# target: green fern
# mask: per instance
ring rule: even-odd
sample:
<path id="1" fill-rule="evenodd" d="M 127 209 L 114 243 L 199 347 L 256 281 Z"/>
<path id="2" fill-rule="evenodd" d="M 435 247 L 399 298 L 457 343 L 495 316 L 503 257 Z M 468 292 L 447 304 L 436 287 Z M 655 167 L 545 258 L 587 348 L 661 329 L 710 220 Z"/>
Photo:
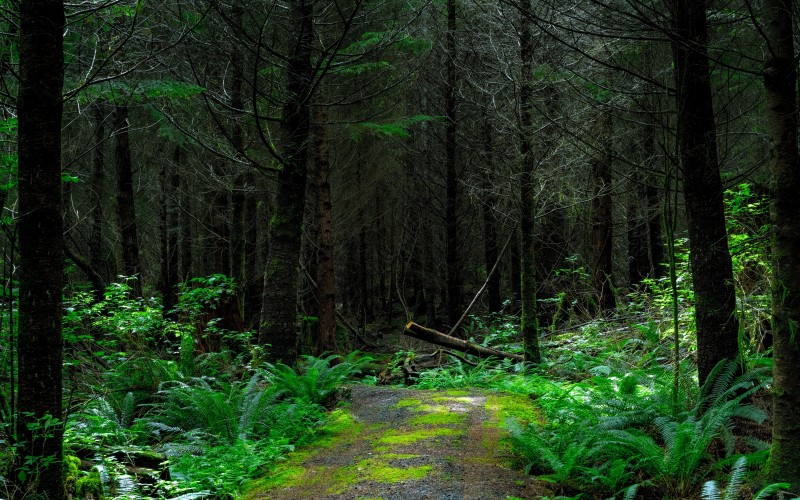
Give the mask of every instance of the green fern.
<path id="1" fill-rule="evenodd" d="M 705 483 L 702 490 L 702 500 L 737 500 L 741 498 L 742 494 L 742 488 L 748 467 L 748 457 L 742 456 L 736 462 L 731 471 L 727 486 L 724 492 L 720 491 L 718 483 L 712 480 Z M 777 493 L 790 487 L 789 483 L 773 483 L 763 488 L 754 496 L 754 500 L 766 500 L 773 497 Z"/>
<path id="2" fill-rule="evenodd" d="M 303 356 L 300 368 L 296 370 L 289 366 L 279 363 L 274 365 L 268 364 L 266 370 L 268 381 L 273 384 L 278 395 L 291 400 L 302 400 L 317 404 L 326 405 L 330 404 L 339 389 L 349 380 L 361 372 L 362 367 L 372 359 L 367 357 L 360 357 L 360 353 L 354 352 L 341 359 L 338 355 L 329 355 L 325 357 Z"/>

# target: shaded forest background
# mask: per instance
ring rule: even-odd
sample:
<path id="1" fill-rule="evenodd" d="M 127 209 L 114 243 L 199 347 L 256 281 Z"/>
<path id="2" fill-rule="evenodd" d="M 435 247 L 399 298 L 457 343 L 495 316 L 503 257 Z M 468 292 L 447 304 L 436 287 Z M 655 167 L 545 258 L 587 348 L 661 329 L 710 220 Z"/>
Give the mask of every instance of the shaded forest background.
<path id="1" fill-rule="evenodd" d="M 401 1 L 171 1 L 0 3 L 0 117 L 3 224 L 3 412 L 17 439 L 32 446 L 30 422 L 62 413 L 60 319 L 35 326 L 49 314 L 24 307 L 54 296 L 35 280 L 57 275 L 62 248 L 66 259 L 63 287 L 66 390 L 85 374 L 84 360 L 106 370 L 147 350 L 187 364 L 198 355 L 224 353 L 293 366 L 302 355 L 400 348 L 396 335 L 409 320 L 464 338 L 484 335 L 477 318 L 513 318 L 515 349 L 534 365 L 544 361 L 540 343 L 597 318 L 643 324 L 657 320 L 659 335 L 675 337 L 672 358 L 676 372 L 685 358 L 697 364 L 701 385 L 721 360 L 775 351 L 776 395 L 772 481 L 797 482 L 798 444 L 790 445 L 798 402 L 796 326 L 800 213 L 798 206 L 797 80 L 798 8 L 792 1 Z M 46 136 L 38 98 L 63 111 L 61 126 L 45 145 L 25 138 Z M 19 384 L 46 371 L 51 381 L 28 389 Z M 49 11 L 54 21 L 48 36 L 24 38 L 44 25 Z M 33 223 L 26 220 L 48 207 L 61 215 Z M 51 164 L 60 157 L 59 167 L 33 174 L 25 166 Z M 45 91 L 48 82 L 61 89 L 58 100 Z M 61 474 L 41 472 L 45 486 Z M 469 305 L 473 324 L 461 321 Z M 44 45 L 55 36 L 64 48 Z M 35 159 L 36 150 L 54 156 Z"/>

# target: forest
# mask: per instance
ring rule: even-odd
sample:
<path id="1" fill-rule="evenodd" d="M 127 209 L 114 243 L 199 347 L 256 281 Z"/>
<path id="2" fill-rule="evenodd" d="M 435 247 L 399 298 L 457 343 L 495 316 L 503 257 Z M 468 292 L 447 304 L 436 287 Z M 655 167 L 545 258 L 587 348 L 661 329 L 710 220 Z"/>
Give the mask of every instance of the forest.
<path id="1" fill-rule="evenodd" d="M 679 499 L 797 498 L 800 493 L 800 214 L 800 4 L 789 0 L 0 0 L 0 499 L 472 498 Z"/>

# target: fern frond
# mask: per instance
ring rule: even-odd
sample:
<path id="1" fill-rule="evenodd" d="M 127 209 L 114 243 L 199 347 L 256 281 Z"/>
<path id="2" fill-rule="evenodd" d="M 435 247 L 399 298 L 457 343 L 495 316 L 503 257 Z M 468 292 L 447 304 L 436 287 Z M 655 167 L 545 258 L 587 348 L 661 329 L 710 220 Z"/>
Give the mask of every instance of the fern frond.
<path id="1" fill-rule="evenodd" d="M 767 486 L 762 489 L 755 495 L 753 500 L 768 500 L 774 497 L 775 494 L 780 492 L 784 490 L 788 490 L 792 485 L 789 483 L 774 483 Z"/>
<path id="2" fill-rule="evenodd" d="M 702 500 L 721 500 L 721 493 L 718 486 L 716 481 L 707 481 L 703 486 L 701 496 L 702 494 Z"/>
<path id="3" fill-rule="evenodd" d="M 739 496 L 745 473 L 747 472 L 747 459 L 743 456 L 738 459 L 731 472 L 728 484 L 725 493 L 725 500 L 737 500 Z"/>

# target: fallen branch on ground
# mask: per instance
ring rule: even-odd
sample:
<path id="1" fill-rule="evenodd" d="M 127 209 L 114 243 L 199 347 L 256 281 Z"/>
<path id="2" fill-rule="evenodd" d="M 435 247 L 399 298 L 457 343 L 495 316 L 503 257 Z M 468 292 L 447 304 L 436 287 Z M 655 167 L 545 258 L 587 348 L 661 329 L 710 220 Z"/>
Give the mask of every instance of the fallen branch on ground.
<path id="1" fill-rule="evenodd" d="M 406 324 L 406 328 L 403 333 L 408 336 L 443 347 L 452 349 L 484 358 L 489 357 L 496 357 L 520 362 L 525 360 L 522 355 L 500 351 L 489 347 L 485 347 L 472 342 L 456 338 L 439 331 L 427 328 L 413 322 Z"/>

